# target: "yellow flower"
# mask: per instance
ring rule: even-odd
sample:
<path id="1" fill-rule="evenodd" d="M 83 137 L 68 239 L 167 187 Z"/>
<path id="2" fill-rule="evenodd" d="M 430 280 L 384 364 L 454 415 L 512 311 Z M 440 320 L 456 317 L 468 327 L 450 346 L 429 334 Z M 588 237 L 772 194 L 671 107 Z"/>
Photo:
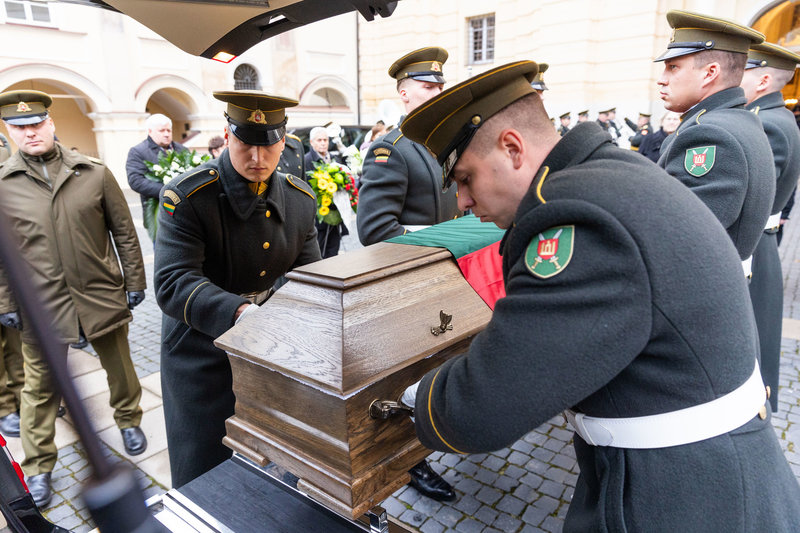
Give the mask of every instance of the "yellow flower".
<path id="1" fill-rule="evenodd" d="M 317 182 L 317 187 L 321 190 L 325 190 L 328 188 L 329 180 L 325 178 L 319 178 Z"/>
<path id="2" fill-rule="evenodd" d="M 322 206 L 326 207 L 330 205 L 331 203 L 331 199 L 328 197 L 326 196 L 322 198 L 321 202 Z"/>
<path id="3" fill-rule="evenodd" d="M 324 206 L 322 207 L 320 207 L 320 209 L 318 211 L 321 216 L 326 216 L 328 213 L 329 215 L 330 210 L 328 207 Z"/>
<path id="4" fill-rule="evenodd" d="M 332 194 L 336 192 L 337 190 L 337 185 L 333 182 L 328 182 L 327 190 Z"/>

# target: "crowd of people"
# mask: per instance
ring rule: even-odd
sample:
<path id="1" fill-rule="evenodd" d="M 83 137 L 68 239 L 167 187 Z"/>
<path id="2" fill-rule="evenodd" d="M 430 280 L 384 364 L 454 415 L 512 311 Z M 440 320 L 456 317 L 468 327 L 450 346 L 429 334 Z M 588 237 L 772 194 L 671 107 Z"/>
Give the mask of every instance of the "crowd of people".
<path id="1" fill-rule="evenodd" d="M 465 354 L 453 358 L 407 389 L 401 401 L 414 411 L 414 426 L 424 446 L 449 453 L 476 453 L 501 449 L 562 411 L 571 423 L 580 473 L 564 531 L 681 530 L 793 531 L 800 522 L 800 487 L 778 444 L 769 419 L 777 409 L 783 283 L 777 252 L 778 233 L 800 173 L 800 131 L 780 92 L 800 62 L 800 56 L 731 21 L 683 11 L 667 13 L 674 36 L 658 59 L 665 67 L 657 83 L 666 112 L 654 132 L 647 112 L 627 123 L 626 150 L 614 107 L 601 110 L 594 121 L 582 110 L 574 127 L 567 112 L 556 130 L 543 102 L 545 64 L 517 60 L 445 89 L 446 49 L 431 46 L 407 53 L 387 69 L 406 111 L 397 128 L 373 127 L 361 170 L 356 225 L 360 243 L 370 245 L 470 213 L 507 231 L 500 246 L 507 297 L 498 300 L 490 322 Z M 286 134 L 286 111 L 298 101 L 257 91 L 216 91 L 213 96 L 225 104 L 225 134 L 208 142 L 213 159 L 162 186 L 145 175 L 161 154 L 186 150 L 172 139 L 170 118 L 156 114 L 147 119 L 147 139 L 130 149 L 126 174 L 132 190 L 159 203 L 154 272 L 155 295 L 162 312 L 161 377 L 172 485 L 178 488 L 228 459 L 232 452 L 221 443 L 235 403 L 228 357 L 212 341 L 267 301 L 288 270 L 338 254 L 347 225 L 322 221 L 308 174 L 318 165 L 346 163 L 330 150 L 331 134 L 323 127 L 311 129 L 307 154 L 297 138 Z M 141 390 L 130 361 L 126 332 L 132 309 L 144 299 L 144 267 L 132 219 L 116 180 L 101 162 L 65 149 L 56 140 L 49 95 L 34 90 L 0 93 L 0 116 L 19 150 L 0 164 L 0 202 L 48 309 L 56 320 L 53 331 L 65 348 L 85 334 L 108 373 L 112 407 L 129 455 L 141 453 L 148 444 L 139 427 Z M 21 436 L 25 457 L 22 466 L 36 504 L 46 506 L 51 496 L 50 475 L 55 464 L 54 425 L 59 400 L 25 318 L 4 278 L 0 278 L 0 319 L 5 373 L 0 373 L 0 433 Z M 430 498 L 450 502 L 458 496 L 451 485 L 422 460 L 410 470 L 411 485 Z"/>

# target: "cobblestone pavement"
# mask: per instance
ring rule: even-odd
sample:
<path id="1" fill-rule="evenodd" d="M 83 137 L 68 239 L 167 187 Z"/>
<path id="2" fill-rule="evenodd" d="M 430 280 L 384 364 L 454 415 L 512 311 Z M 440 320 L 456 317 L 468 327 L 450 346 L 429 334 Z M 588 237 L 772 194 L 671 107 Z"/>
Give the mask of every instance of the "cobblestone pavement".
<path id="1" fill-rule="evenodd" d="M 448 531 L 471 532 L 560 532 L 574 489 L 578 473 L 569 429 L 560 415 L 532 431 L 508 448 L 490 453 L 464 456 L 436 453 L 430 456 L 432 466 L 454 485 L 458 496 L 455 502 L 442 504 L 421 496 L 409 486 L 400 489 L 383 503 L 388 513 L 403 523 L 424 533 Z M 800 479 L 800 287 L 800 220 L 789 223 L 780 251 L 785 279 L 783 358 L 781 368 L 780 411 L 772 417 L 776 433 L 794 472 Z M 81 443 L 73 442 L 60 448 L 58 462 L 53 475 L 54 497 L 45 514 L 55 524 L 81 532 L 91 529 L 91 521 L 79 497 L 80 482 L 90 475 Z M 143 229 L 140 234 L 148 275 L 147 299 L 135 310 L 129 337 L 132 355 L 138 374 L 154 392 L 158 383 L 161 315 L 152 292 L 152 246 Z M 134 462 L 114 447 L 112 438 L 104 448 L 113 462 L 126 462 L 137 471 L 147 497 L 165 492 L 169 482 L 168 467 L 163 460 Z M 141 210 L 137 197 L 130 195 L 130 206 L 137 224 L 141 227 Z M 158 410 L 150 404 L 147 414 Z M 160 390 L 156 399 L 160 403 Z"/>

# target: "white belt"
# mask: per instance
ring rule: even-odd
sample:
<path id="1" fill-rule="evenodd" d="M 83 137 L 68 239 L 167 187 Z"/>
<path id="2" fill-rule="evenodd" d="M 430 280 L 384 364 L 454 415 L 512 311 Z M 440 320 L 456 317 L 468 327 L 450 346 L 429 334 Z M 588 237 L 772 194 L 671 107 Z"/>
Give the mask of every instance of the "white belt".
<path id="1" fill-rule="evenodd" d="M 777 230 L 780 226 L 781 213 L 779 212 L 769 217 L 766 224 L 764 229 L 765 231 L 772 230 Z"/>
<path id="2" fill-rule="evenodd" d="M 724 434 L 740 427 L 753 418 L 765 404 L 766 392 L 761 376 L 757 360 L 753 373 L 745 383 L 733 391 L 715 400 L 699 405 L 662 414 L 627 418 L 597 418 L 567 410 L 565 414 L 568 420 L 577 433 L 590 445 L 623 448 L 643 449 L 662 448 L 692 443 L 712 438 Z"/>
<path id="3" fill-rule="evenodd" d="M 748 280 L 752 278 L 752 264 L 753 258 L 751 256 L 741 262 L 743 270 L 744 275 Z"/>

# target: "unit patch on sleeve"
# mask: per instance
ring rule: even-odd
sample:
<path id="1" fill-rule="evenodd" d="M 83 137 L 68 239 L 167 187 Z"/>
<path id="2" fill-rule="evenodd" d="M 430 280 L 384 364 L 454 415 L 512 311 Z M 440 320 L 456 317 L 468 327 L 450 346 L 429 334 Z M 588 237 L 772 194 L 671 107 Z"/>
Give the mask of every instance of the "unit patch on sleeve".
<path id="1" fill-rule="evenodd" d="M 700 177 L 708 173 L 712 168 L 715 162 L 716 146 L 703 146 L 689 149 L 686 152 L 684 164 L 685 168 L 689 174 L 696 177 Z"/>
<path id="2" fill-rule="evenodd" d="M 525 254 L 525 263 L 528 269 L 534 276 L 544 279 L 552 277 L 564 270 L 572 258 L 575 229 L 574 225 L 552 227 L 540 233 L 530 242 Z"/>
<path id="3" fill-rule="evenodd" d="M 373 150 L 373 154 L 375 155 L 375 163 L 387 163 L 388 159 L 391 154 L 391 150 L 384 147 L 380 147 Z"/>

